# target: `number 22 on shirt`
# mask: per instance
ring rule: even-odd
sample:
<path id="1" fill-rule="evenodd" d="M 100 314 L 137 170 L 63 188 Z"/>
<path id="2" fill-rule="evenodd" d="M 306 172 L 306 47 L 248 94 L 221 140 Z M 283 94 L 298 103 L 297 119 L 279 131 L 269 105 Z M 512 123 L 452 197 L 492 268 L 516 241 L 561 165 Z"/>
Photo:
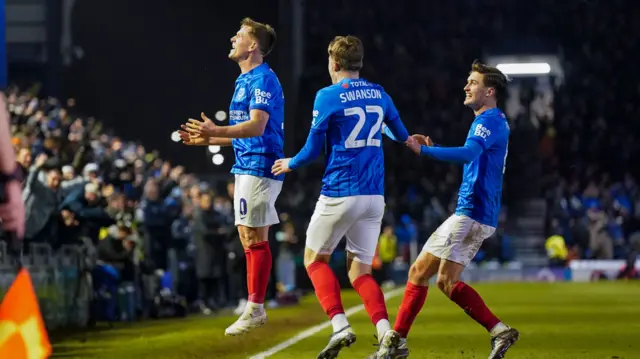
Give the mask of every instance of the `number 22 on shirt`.
<path id="1" fill-rule="evenodd" d="M 356 124 L 345 141 L 344 147 L 349 149 L 354 148 L 361 148 L 367 146 L 381 147 L 381 139 L 375 139 L 376 134 L 381 131 L 382 123 L 384 116 L 384 112 L 381 106 L 370 105 L 372 106 L 347 108 L 343 111 L 345 116 L 356 116 L 358 120 Z M 359 140 L 356 139 L 362 131 L 366 122 L 368 114 L 376 115 L 376 121 L 370 130 L 366 140 L 363 139 Z"/>

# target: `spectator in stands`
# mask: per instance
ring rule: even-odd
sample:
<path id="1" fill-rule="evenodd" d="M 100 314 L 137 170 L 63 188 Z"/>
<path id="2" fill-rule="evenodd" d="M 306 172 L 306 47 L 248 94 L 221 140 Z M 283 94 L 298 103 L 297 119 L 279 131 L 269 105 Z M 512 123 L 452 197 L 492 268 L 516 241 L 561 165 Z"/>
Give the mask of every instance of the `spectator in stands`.
<path id="1" fill-rule="evenodd" d="M 58 228 L 59 212 L 58 207 L 61 201 L 61 197 L 59 191 L 61 179 L 60 172 L 55 168 L 47 170 L 44 183 L 39 178 L 40 173 L 48 158 L 46 154 L 42 153 L 36 159 L 34 165 L 30 168 L 28 176 L 25 183 L 22 195 L 25 203 L 26 221 L 25 239 L 29 242 L 47 243 L 55 247 L 58 243 Z"/>
<path id="2" fill-rule="evenodd" d="M 378 255 L 382 264 L 380 277 L 378 279 L 378 283 L 384 283 L 392 280 L 392 275 L 393 263 L 396 259 L 398 255 L 398 240 L 391 225 L 386 225 L 383 229 L 383 231 L 379 238 L 378 245 Z"/>
<path id="3" fill-rule="evenodd" d="M 86 246 L 89 241 L 95 248 L 99 239 L 100 228 L 109 226 L 116 221 L 109 216 L 102 202 L 99 187 L 96 183 L 91 182 L 84 184 L 84 187 L 69 194 L 63 201 L 60 206 L 62 218 L 65 224 L 61 236 L 64 242 L 73 243 L 84 242 Z"/>
<path id="4" fill-rule="evenodd" d="M 17 153 L 16 159 L 18 163 L 21 167 L 23 178 L 27 178 L 28 173 L 32 163 L 32 153 L 29 147 L 20 147 Z"/>
<path id="5" fill-rule="evenodd" d="M 194 212 L 194 221 L 193 232 L 196 251 L 195 263 L 196 271 L 199 281 L 199 305 L 204 313 L 208 313 L 208 309 L 215 310 L 220 309 L 226 300 L 223 296 L 222 280 L 223 272 L 226 267 L 225 232 L 224 226 L 225 222 L 224 217 L 213 209 L 213 194 L 210 192 L 205 192 L 200 195 L 200 203 Z"/>
<path id="6" fill-rule="evenodd" d="M 62 179 L 61 188 L 64 189 L 71 188 L 83 182 L 83 177 L 77 176 L 74 167 L 71 165 L 66 165 L 62 167 Z"/>
<path id="7" fill-rule="evenodd" d="M 134 254 L 135 243 L 131 238 L 133 231 L 132 224 L 124 221 L 120 221 L 116 224 L 117 232 L 115 235 L 110 234 L 99 243 L 98 250 L 98 259 L 105 264 L 113 267 L 117 270 L 120 281 L 133 281 L 134 277 Z"/>
<path id="8" fill-rule="evenodd" d="M 589 247 L 592 259 L 613 259 L 613 240 L 608 231 L 608 226 L 609 218 L 605 212 L 597 208 L 593 208 L 588 210 L 587 214 L 589 222 L 588 226 L 590 242 Z"/>
<path id="9" fill-rule="evenodd" d="M 170 265 L 172 276 L 174 279 L 174 289 L 178 294 L 190 299 L 195 299 L 190 294 L 188 286 L 192 284 L 191 278 L 192 268 L 191 264 L 195 251 L 195 247 L 193 235 L 193 218 L 194 208 L 192 204 L 186 203 L 182 203 L 182 212 L 178 218 L 173 221 L 172 226 L 172 235 L 173 239 L 170 252 Z"/>
<path id="10" fill-rule="evenodd" d="M 293 291 L 296 287 L 296 272 L 294 256 L 296 250 L 296 246 L 299 242 L 296 234 L 294 225 L 289 219 L 289 215 L 283 212 L 280 216 L 282 222 L 280 228 L 275 234 L 275 244 L 279 247 L 276 253 L 278 254 L 275 260 L 276 274 L 277 281 L 281 284 L 283 293 Z"/>
<path id="11" fill-rule="evenodd" d="M 142 221 L 144 228 L 146 253 L 148 258 L 152 261 L 155 268 L 164 270 L 168 269 L 167 264 L 168 249 L 171 242 L 171 233 L 170 228 L 173 221 L 170 208 L 165 204 L 164 199 L 160 197 L 160 190 L 156 179 L 151 179 L 145 184 L 144 191 L 144 198 L 141 204 L 141 208 L 143 215 Z"/>
<path id="12" fill-rule="evenodd" d="M 134 253 L 135 243 L 130 237 L 132 233 L 132 229 L 131 224 L 120 220 L 116 225 L 118 232 L 114 235 L 108 235 L 105 239 L 101 240 L 98 249 L 98 264 L 94 272 L 94 281 L 97 289 L 104 289 L 99 292 L 107 292 L 108 294 L 98 298 L 105 303 L 105 312 L 103 313 L 107 320 L 114 321 L 117 316 L 116 312 L 119 289 L 124 291 L 126 289 L 120 286 L 124 283 L 132 283 L 134 280 L 135 270 Z M 129 313 L 128 317 L 133 317 L 133 296 L 130 296 L 129 303 L 121 305 L 120 313 Z"/>

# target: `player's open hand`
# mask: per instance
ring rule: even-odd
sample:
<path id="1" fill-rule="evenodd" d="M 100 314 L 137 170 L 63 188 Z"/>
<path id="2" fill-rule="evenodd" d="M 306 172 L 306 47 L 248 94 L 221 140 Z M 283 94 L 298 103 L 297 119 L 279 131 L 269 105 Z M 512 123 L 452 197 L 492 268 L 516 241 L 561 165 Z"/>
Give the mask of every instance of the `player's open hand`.
<path id="1" fill-rule="evenodd" d="M 185 125 L 187 133 L 188 131 L 190 134 L 197 135 L 203 137 L 215 137 L 217 128 L 218 126 L 202 112 L 201 115 L 202 121 L 194 119 L 189 119 Z"/>
<path id="2" fill-rule="evenodd" d="M 180 126 L 184 129 L 182 130 L 178 130 L 179 135 L 181 140 L 183 144 L 191 146 L 198 146 L 203 145 L 209 140 L 206 138 L 201 136 L 195 135 L 190 134 L 186 129 L 186 125 L 182 125 Z"/>
<path id="3" fill-rule="evenodd" d="M 289 163 L 291 159 L 292 158 L 286 158 L 282 159 L 277 159 L 272 167 L 272 174 L 277 175 L 279 175 L 293 171 L 289 168 Z"/>

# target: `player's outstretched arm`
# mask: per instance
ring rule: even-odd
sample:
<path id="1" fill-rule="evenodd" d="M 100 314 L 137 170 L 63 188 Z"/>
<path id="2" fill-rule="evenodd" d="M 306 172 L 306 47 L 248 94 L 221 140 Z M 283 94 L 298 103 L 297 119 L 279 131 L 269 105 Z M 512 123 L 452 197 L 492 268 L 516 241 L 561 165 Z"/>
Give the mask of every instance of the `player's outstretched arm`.
<path id="1" fill-rule="evenodd" d="M 384 135 L 385 134 L 392 140 L 396 142 L 404 143 L 408 140 L 409 134 L 401 119 L 399 114 L 390 96 L 385 93 L 385 101 L 387 102 L 385 115 L 384 122 L 382 126 Z"/>
<path id="2" fill-rule="evenodd" d="M 471 162 L 480 156 L 485 149 L 476 140 L 468 139 L 463 147 L 438 147 L 425 145 L 421 145 L 418 141 L 408 144 L 408 146 L 417 154 L 425 156 L 429 156 L 438 160 L 462 164 L 466 164 Z"/>
<path id="3" fill-rule="evenodd" d="M 325 133 L 310 131 L 306 144 L 293 158 L 280 159 L 275 162 L 272 168 L 272 174 L 277 175 L 290 172 L 296 169 L 304 166 L 310 163 L 318 157 L 323 148 L 325 137 Z"/>
<path id="4" fill-rule="evenodd" d="M 272 173 L 277 175 L 291 171 L 308 164 L 318 157 L 324 146 L 325 138 L 328 127 L 328 121 L 334 110 L 331 105 L 330 94 L 325 90 L 320 90 L 317 94 L 314 102 L 313 119 L 308 137 L 304 146 L 297 155 L 291 158 L 277 160 L 272 168 Z"/>

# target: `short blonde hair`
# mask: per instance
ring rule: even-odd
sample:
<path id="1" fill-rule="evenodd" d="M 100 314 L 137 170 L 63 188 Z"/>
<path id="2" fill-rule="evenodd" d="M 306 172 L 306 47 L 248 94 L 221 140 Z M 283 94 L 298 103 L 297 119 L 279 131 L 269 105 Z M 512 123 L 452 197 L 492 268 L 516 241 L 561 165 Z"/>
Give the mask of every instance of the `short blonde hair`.
<path id="1" fill-rule="evenodd" d="M 346 36 L 336 36 L 330 43 L 328 47 L 328 54 L 338 65 L 339 69 L 345 71 L 357 71 L 361 70 L 363 63 L 364 50 L 363 45 L 360 39 L 351 35 Z"/>
<path id="2" fill-rule="evenodd" d="M 273 27 L 267 24 L 260 23 L 252 19 L 247 17 L 241 21 L 241 26 L 245 26 L 251 29 L 250 32 L 251 36 L 257 41 L 260 52 L 262 56 L 266 57 L 272 50 L 275 44 L 276 40 L 276 33 Z"/>

